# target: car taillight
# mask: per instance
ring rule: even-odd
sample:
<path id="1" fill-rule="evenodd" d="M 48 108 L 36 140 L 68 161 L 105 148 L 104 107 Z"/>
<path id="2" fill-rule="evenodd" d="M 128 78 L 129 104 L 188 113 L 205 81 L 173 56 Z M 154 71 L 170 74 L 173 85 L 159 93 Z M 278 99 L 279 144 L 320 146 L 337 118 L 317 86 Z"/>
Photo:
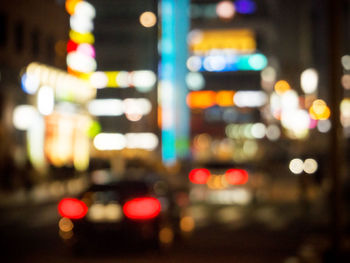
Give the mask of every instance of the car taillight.
<path id="1" fill-rule="evenodd" d="M 85 203 L 77 199 L 73 198 L 63 198 L 58 205 L 58 209 L 59 213 L 62 217 L 66 217 L 72 219 L 80 219 L 84 217 L 87 214 L 88 208 Z"/>
<path id="2" fill-rule="evenodd" d="M 225 174 L 226 180 L 229 184 L 234 185 L 241 185 L 247 183 L 248 179 L 248 173 L 246 170 L 240 169 L 228 169 Z"/>
<path id="3" fill-rule="evenodd" d="M 210 175 L 210 171 L 208 169 L 202 168 L 198 168 L 190 171 L 189 175 L 189 179 L 192 183 L 197 184 L 206 184 L 209 179 Z"/>
<path id="4" fill-rule="evenodd" d="M 155 198 L 151 197 L 144 197 L 142 198 L 136 198 L 129 201 L 125 203 L 123 207 L 123 211 L 126 217 L 132 219 L 139 220 L 143 220 L 150 219 L 154 218 L 160 213 L 161 207 L 159 200 Z"/>

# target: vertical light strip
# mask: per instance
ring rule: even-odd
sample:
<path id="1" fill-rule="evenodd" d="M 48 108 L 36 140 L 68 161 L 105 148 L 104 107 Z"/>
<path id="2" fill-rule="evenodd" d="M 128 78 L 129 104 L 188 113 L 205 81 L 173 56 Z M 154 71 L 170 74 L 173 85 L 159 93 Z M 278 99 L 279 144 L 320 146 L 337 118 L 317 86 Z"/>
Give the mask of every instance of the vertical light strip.
<path id="1" fill-rule="evenodd" d="M 177 156 L 182 157 L 186 156 L 188 152 L 188 132 L 189 128 L 188 115 L 188 109 L 186 105 L 186 87 L 185 83 L 187 51 L 187 43 L 186 43 L 188 28 L 188 16 L 189 0 L 162 0 L 161 9 L 162 20 L 161 55 L 159 92 L 160 96 L 160 103 L 162 110 L 162 159 L 165 164 L 172 164 L 176 162 Z"/>
<path id="2" fill-rule="evenodd" d="M 187 92 L 188 90 L 186 82 L 186 76 L 188 72 L 187 70 L 186 63 L 188 56 L 188 50 L 187 37 L 189 30 L 189 16 L 190 0 L 180 0 L 182 1 L 175 0 L 176 4 L 176 30 L 175 34 L 176 38 L 176 85 L 176 107 L 175 112 L 177 113 L 176 120 L 176 152 L 178 157 L 182 159 L 188 157 L 189 153 L 189 126 L 190 122 L 189 115 L 189 109 L 186 102 Z"/>

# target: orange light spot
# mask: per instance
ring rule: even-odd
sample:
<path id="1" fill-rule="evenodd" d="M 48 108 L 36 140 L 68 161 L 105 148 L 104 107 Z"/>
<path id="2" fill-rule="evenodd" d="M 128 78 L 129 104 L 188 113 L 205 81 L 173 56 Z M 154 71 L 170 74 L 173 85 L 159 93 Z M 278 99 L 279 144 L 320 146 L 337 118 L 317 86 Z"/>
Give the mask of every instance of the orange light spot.
<path id="1" fill-rule="evenodd" d="M 280 95 L 281 95 L 287 91 L 291 89 L 291 88 L 288 82 L 284 80 L 279 80 L 281 81 L 276 82 L 274 88 L 277 94 Z"/>
<path id="2" fill-rule="evenodd" d="M 323 100 L 318 99 L 313 102 L 311 107 L 309 109 L 309 113 L 312 119 L 319 120 L 325 120 L 329 118 L 331 113 L 329 108 Z"/>
<path id="3" fill-rule="evenodd" d="M 65 7 L 66 7 L 66 11 L 71 15 L 73 15 L 75 10 L 76 5 L 83 0 L 66 0 Z"/>
<path id="4" fill-rule="evenodd" d="M 159 106 L 157 110 L 157 123 L 159 128 L 162 127 L 162 108 Z"/>
<path id="5" fill-rule="evenodd" d="M 67 67 L 67 72 L 70 74 L 75 76 L 79 78 L 83 75 L 83 73 L 72 69 L 73 68 Z"/>
<path id="6" fill-rule="evenodd" d="M 199 108 L 204 109 L 215 105 L 216 103 L 216 93 L 213 91 L 196 91 L 194 92 L 190 92 L 187 96 L 187 105 L 191 108 Z"/>
<path id="7" fill-rule="evenodd" d="M 224 107 L 233 106 L 234 104 L 233 99 L 235 92 L 233 91 L 218 91 L 216 97 L 216 102 L 219 106 Z"/>

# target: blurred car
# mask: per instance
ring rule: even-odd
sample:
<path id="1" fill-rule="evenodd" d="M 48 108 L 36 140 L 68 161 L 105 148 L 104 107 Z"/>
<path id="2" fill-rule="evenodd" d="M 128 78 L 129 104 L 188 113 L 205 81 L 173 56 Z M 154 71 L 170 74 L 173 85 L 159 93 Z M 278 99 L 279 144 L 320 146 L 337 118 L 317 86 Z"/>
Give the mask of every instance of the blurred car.
<path id="1" fill-rule="evenodd" d="M 190 184 L 190 194 L 192 203 L 201 202 L 206 202 L 207 204 L 222 205 L 248 205 L 252 200 L 252 195 L 249 180 L 250 180 L 250 176 L 246 168 L 238 167 L 236 165 L 229 163 L 208 163 L 203 165 L 197 166 L 189 172 L 188 177 Z"/>
<path id="2" fill-rule="evenodd" d="M 172 243 L 177 232 L 179 217 L 179 210 L 175 203 L 167 182 L 155 176 L 150 177 L 140 177 L 136 179 L 126 179 L 104 183 L 93 184 L 77 198 L 70 197 L 62 199 L 58 205 L 58 211 L 61 217 L 59 221 L 59 229 L 61 238 L 66 241 L 74 245 L 75 248 L 82 249 L 87 245 L 114 244 L 134 243 L 149 247 L 158 247 L 162 244 L 168 245 Z"/>

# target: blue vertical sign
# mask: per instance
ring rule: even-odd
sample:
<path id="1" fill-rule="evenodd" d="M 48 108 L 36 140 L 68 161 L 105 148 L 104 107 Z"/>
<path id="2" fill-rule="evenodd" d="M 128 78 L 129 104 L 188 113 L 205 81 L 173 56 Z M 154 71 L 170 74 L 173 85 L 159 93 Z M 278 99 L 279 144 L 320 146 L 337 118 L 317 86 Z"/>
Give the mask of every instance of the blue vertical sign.
<path id="1" fill-rule="evenodd" d="M 189 24 L 189 0 L 162 0 L 161 5 L 161 26 L 162 30 L 161 41 L 161 60 L 159 74 L 159 94 L 162 116 L 161 115 L 162 125 L 162 159 L 165 164 L 174 164 L 178 157 L 183 158 L 188 155 L 189 115 L 189 111 L 186 102 L 186 98 L 187 90 L 185 81 L 186 71 L 187 47 L 187 42 L 186 42 Z"/>

